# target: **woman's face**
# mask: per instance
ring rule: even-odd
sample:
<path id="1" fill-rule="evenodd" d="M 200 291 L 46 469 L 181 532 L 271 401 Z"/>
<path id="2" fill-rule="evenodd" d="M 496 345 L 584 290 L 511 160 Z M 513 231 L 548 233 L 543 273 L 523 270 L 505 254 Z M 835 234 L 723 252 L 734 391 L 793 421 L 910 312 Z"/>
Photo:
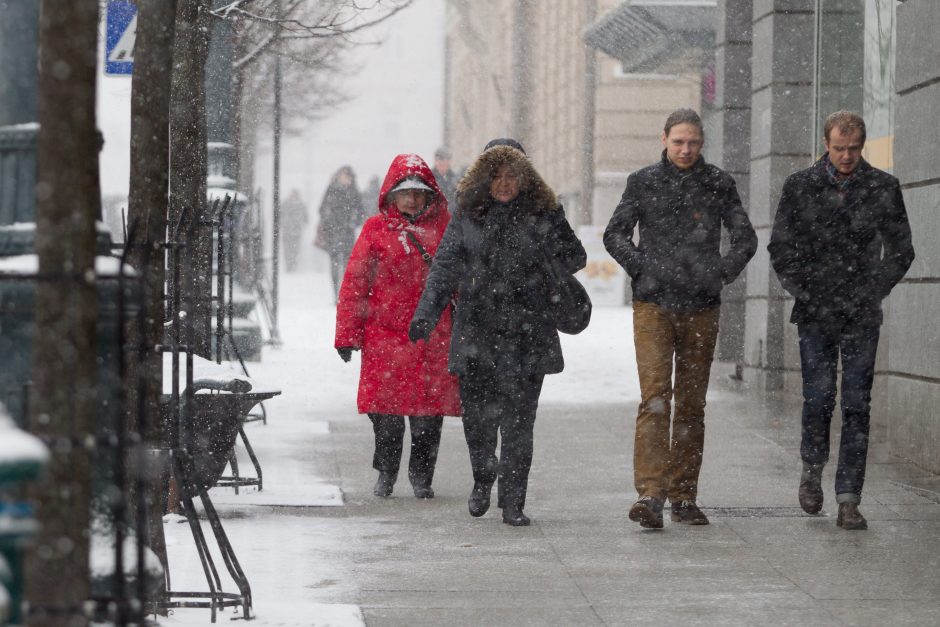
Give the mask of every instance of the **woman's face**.
<path id="1" fill-rule="evenodd" d="M 496 200 L 503 203 L 511 202 L 519 194 L 520 188 L 521 176 L 519 172 L 506 163 L 499 168 L 490 185 L 489 194 Z"/>
<path id="2" fill-rule="evenodd" d="M 426 191 L 413 189 L 407 189 L 394 192 L 393 197 L 393 203 L 400 212 L 409 215 L 413 215 L 423 210 L 427 203 Z"/>

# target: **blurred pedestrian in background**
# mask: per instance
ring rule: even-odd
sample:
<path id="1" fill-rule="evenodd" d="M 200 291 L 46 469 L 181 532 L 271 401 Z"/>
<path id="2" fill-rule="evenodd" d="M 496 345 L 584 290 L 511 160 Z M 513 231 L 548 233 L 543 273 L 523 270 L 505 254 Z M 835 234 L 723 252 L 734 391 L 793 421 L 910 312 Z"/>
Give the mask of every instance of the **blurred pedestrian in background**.
<path id="1" fill-rule="evenodd" d="M 377 175 L 373 175 L 370 179 L 362 195 L 366 217 L 376 212 L 378 207 L 379 196 L 381 189 L 382 179 Z"/>
<path id="2" fill-rule="evenodd" d="M 345 164 L 332 177 L 319 208 L 319 222 L 314 244 L 328 253 L 330 258 L 331 274 L 334 290 L 334 297 L 337 293 L 355 238 L 355 232 L 365 218 L 365 212 L 353 169 Z"/>
<path id="3" fill-rule="evenodd" d="M 451 162 L 452 156 L 450 150 L 446 147 L 441 146 L 435 152 L 433 173 L 437 181 L 440 188 L 447 199 L 449 209 L 452 213 L 456 207 L 454 194 L 459 177 L 451 168 Z"/>
<path id="4" fill-rule="evenodd" d="M 467 503 L 471 516 L 482 516 L 489 509 L 492 484 L 498 479 L 498 501 L 504 523 L 514 526 L 530 525 L 530 520 L 523 512 L 533 451 L 533 428 L 544 375 L 561 372 L 564 366 L 558 333 L 550 313 L 550 291 L 546 254 L 554 257 L 572 273 L 586 266 L 586 252 L 570 227 L 550 187 L 541 178 L 515 139 L 492 140 L 457 185 L 458 207 L 443 239 L 408 333 L 413 341 L 429 337 L 442 314 L 446 316 L 451 296 L 458 291 L 457 311 L 449 358 L 449 369 L 459 377 L 464 429 L 475 483 Z M 499 458 L 496 454 L 498 436 L 502 439 Z"/>
<path id="5" fill-rule="evenodd" d="M 416 154 L 402 154 L 395 157 L 384 180 L 379 197 L 379 213 L 367 219 L 353 249 L 341 287 L 337 307 L 335 346 L 342 359 L 348 363 L 353 350 L 363 351 L 358 396 L 358 411 L 369 414 L 375 434 L 374 468 L 380 472 L 373 493 L 383 497 L 391 495 L 398 473 L 403 445 L 406 415 L 411 426 L 411 447 L 408 475 L 416 498 L 433 498 L 432 485 L 444 415 L 460 416 L 460 408 L 457 379 L 447 372 L 447 355 L 451 332 L 451 307 L 444 307 L 439 323 L 429 328 L 424 341 L 416 344 L 408 341 L 408 325 L 428 277 L 429 267 L 450 218 L 445 199 L 426 163 Z"/>
<path id="6" fill-rule="evenodd" d="M 286 270 L 291 273 L 297 269 L 301 238 L 309 219 L 307 208 L 302 199 L 299 190 L 293 188 L 281 208 L 280 225 L 286 263 Z"/>

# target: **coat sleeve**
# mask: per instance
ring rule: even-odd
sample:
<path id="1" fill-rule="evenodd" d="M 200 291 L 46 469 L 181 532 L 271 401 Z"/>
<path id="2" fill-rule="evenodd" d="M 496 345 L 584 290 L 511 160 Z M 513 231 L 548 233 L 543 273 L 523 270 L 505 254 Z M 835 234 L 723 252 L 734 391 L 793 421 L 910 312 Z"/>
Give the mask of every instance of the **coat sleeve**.
<path id="1" fill-rule="evenodd" d="M 888 211 L 881 229 L 883 253 L 876 282 L 878 294 L 881 298 L 886 297 L 897 283 L 902 279 L 912 263 L 915 255 L 912 243 L 912 236 L 902 192 L 899 183 L 895 180 L 892 185 L 891 200 L 887 203 Z"/>
<path id="2" fill-rule="evenodd" d="M 365 228 L 356 241 L 347 264 L 339 292 L 336 311 L 336 330 L 334 347 L 338 348 L 343 347 L 362 348 L 364 331 L 369 312 L 368 300 L 376 261 L 371 246 L 371 229 Z"/>
<path id="3" fill-rule="evenodd" d="M 559 205 L 556 211 L 550 212 L 551 220 L 551 231 L 552 253 L 572 275 L 585 267 L 587 261 L 586 252 L 581 242 L 574 232 L 565 215 L 564 208 Z"/>
<path id="4" fill-rule="evenodd" d="M 606 249 L 610 254 L 626 271 L 631 277 L 635 277 L 642 268 L 642 253 L 633 241 L 633 231 L 639 219 L 639 205 L 638 182 L 635 174 L 629 177 L 626 188 L 604 232 L 603 241 Z"/>
<path id="5" fill-rule="evenodd" d="M 796 226 L 796 214 L 798 210 L 796 183 L 791 177 L 785 182 L 778 205 L 768 249 L 772 265 L 783 288 L 798 300 L 806 300 L 809 296 L 806 283 L 807 279 L 804 269 L 805 260 L 801 254 L 799 238 Z"/>
<path id="6" fill-rule="evenodd" d="M 467 218 L 455 218 L 450 220 L 434 257 L 424 289 L 413 316 L 413 320 L 426 320 L 436 324 L 453 295 L 458 289 L 463 276 L 466 262 L 466 255 L 463 240 L 463 221 Z"/>
<path id="7" fill-rule="evenodd" d="M 722 281 L 727 284 L 735 280 L 755 253 L 757 248 L 758 242 L 756 234 L 747 214 L 742 205 L 734 180 L 729 176 L 726 183 L 725 196 L 725 203 L 722 208 L 722 221 L 730 236 L 730 244 L 727 254 L 722 257 L 721 264 Z"/>

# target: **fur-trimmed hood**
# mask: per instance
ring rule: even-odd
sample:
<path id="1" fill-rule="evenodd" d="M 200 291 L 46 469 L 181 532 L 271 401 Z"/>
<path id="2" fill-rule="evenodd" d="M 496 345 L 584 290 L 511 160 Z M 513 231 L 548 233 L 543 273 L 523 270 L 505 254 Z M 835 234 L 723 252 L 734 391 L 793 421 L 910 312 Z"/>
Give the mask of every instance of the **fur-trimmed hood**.
<path id="1" fill-rule="evenodd" d="M 484 216 L 494 201 L 489 192 L 490 185 L 496 173 L 502 165 L 507 164 L 518 170 L 522 174 L 522 178 L 519 195 L 511 203 L 522 211 L 534 213 L 557 210 L 556 195 L 535 169 L 526 155 L 514 148 L 502 144 L 484 151 L 467 170 L 456 186 L 457 211 L 476 217 Z"/>

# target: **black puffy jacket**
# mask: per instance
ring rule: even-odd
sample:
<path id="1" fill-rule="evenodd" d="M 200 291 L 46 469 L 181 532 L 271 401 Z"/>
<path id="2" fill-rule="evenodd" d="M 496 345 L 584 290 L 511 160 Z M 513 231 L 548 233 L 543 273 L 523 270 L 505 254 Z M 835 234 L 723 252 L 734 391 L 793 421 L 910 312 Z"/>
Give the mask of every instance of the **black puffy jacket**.
<path id="1" fill-rule="evenodd" d="M 630 174 L 624 193 L 604 233 L 604 244 L 609 253 L 631 275 L 634 300 L 651 302 L 674 312 L 697 311 L 719 306 L 722 287 L 736 278 L 756 251 L 757 237 L 741 204 L 733 178 L 718 167 L 708 164 L 701 157 L 689 170 L 680 170 L 669 162 L 664 150 L 661 161 Z M 725 257 L 720 255 L 721 225 L 730 232 L 730 247 Z M 639 244 L 633 242 L 633 230 L 639 224 Z"/>
<path id="2" fill-rule="evenodd" d="M 828 156 L 824 156 L 811 167 L 793 174 L 784 183 L 768 248 L 773 266 L 782 285 L 796 300 L 790 319 L 795 325 L 810 322 L 839 325 L 849 321 L 880 325 L 882 320 L 881 302 L 904 275 L 914 259 L 911 232 L 899 183 L 895 177 L 871 166 L 862 159 L 844 193 L 840 193 L 829 177 L 826 167 Z"/>
<path id="3" fill-rule="evenodd" d="M 586 252 L 567 221 L 551 190 L 541 179 L 520 151 L 500 145 L 483 153 L 457 186 L 458 209 L 448 226 L 435 256 L 424 291 L 414 314 L 413 320 L 437 321 L 452 296 L 457 293 L 457 303 L 449 356 L 449 370 L 457 375 L 465 374 L 471 365 L 510 376 L 558 373 L 564 366 L 558 334 L 549 315 L 549 296 L 545 273 L 545 255 L 553 255 L 572 273 L 586 266 Z M 496 202 L 487 194 L 492 173 L 507 161 L 524 171 L 523 189 L 515 200 L 508 204 Z"/>

